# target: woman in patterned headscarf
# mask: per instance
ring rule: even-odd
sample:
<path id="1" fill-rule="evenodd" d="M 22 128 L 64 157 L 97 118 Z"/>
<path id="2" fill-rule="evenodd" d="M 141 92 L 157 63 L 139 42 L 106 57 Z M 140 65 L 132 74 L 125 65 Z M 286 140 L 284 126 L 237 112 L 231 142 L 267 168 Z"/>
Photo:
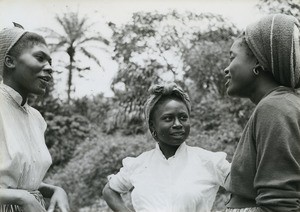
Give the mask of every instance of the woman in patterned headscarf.
<path id="1" fill-rule="evenodd" d="M 3 79 L 3 83 L 0 83 L 0 212 L 46 212 L 43 197 L 51 198 L 49 212 L 53 212 L 56 206 L 63 212 L 69 211 L 69 206 L 66 193 L 62 188 L 44 183 L 42 181 L 52 161 L 44 139 L 44 133 L 46 129 L 46 122 L 38 111 L 27 104 L 28 94 L 43 95 L 47 86 L 52 78 L 51 75 L 52 71 L 50 53 L 43 37 L 34 33 L 25 31 L 23 28 L 17 27 L 3 29 L 0 33 L 0 73 Z"/>
<path id="2" fill-rule="evenodd" d="M 232 194 L 228 205 L 227 212 L 266 211 L 278 212 L 293 211 L 300 211 L 300 99 L 294 89 L 300 88 L 300 56 L 299 33 L 299 22 L 294 17 L 280 14 L 265 16 L 257 22 L 248 26 L 243 34 L 233 44 L 230 51 L 231 62 L 225 70 L 227 91 L 228 95 L 248 98 L 257 105 L 244 130 L 233 158 L 231 172 L 225 183 Z"/>
<path id="3" fill-rule="evenodd" d="M 128 157 L 123 160 L 123 166 L 118 174 L 109 177 L 109 181 L 103 191 L 103 195 L 109 206 L 115 211 L 130 211 L 124 204 L 120 194 L 132 190 L 132 201 L 135 211 L 159 211 L 170 212 L 183 211 L 194 212 L 198 211 L 205 212 L 210 212 L 219 187 L 224 182 L 229 170 L 230 165 L 225 159 L 226 153 L 215 153 L 196 147 L 190 147 L 184 143 L 187 138 L 190 130 L 190 115 L 191 107 L 188 95 L 178 86 L 174 83 L 152 86 L 150 89 L 150 94 L 145 106 L 145 113 L 146 121 L 153 138 L 156 140 L 157 144 L 155 149 L 143 153 L 135 158 Z"/>

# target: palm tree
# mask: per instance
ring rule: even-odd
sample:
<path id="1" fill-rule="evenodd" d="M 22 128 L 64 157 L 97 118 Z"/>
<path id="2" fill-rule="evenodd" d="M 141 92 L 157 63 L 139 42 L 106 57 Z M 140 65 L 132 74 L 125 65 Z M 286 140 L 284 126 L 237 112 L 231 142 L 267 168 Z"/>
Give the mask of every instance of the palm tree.
<path id="1" fill-rule="evenodd" d="M 73 73 L 74 70 L 80 71 L 85 70 L 89 70 L 89 67 L 81 68 L 75 64 L 75 55 L 80 52 L 80 53 L 96 62 L 97 65 L 102 68 L 100 61 L 89 49 L 88 43 L 95 46 L 95 42 L 107 45 L 110 43 L 99 33 L 93 31 L 92 28 L 95 24 L 90 24 L 87 16 L 80 17 L 78 12 L 68 12 L 61 15 L 56 15 L 55 18 L 60 25 L 63 29 L 64 34 L 61 34 L 49 28 L 41 28 L 41 31 L 44 31 L 46 33 L 45 38 L 47 39 L 51 52 L 55 52 L 62 51 L 66 52 L 69 56 L 69 64 L 65 67 L 68 69 L 67 92 L 67 102 L 70 103 L 71 97 L 71 92 Z"/>

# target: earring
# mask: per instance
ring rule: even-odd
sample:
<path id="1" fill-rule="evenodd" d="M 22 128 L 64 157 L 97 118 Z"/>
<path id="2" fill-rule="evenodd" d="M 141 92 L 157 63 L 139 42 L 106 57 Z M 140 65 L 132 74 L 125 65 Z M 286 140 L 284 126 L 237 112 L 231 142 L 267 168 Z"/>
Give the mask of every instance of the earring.
<path id="1" fill-rule="evenodd" d="M 157 139 L 155 138 L 157 138 L 157 134 L 156 131 L 153 131 L 152 134 L 153 138 Z"/>
<path id="2" fill-rule="evenodd" d="M 253 68 L 252 70 L 254 74 L 255 75 L 257 75 L 255 76 L 259 75 L 259 71 L 257 67 Z"/>

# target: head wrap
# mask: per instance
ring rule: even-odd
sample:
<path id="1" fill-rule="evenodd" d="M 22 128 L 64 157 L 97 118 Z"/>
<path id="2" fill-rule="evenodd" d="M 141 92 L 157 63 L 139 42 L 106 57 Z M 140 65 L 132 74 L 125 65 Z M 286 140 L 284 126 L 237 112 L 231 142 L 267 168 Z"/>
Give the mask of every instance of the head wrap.
<path id="1" fill-rule="evenodd" d="M 289 87 L 296 88 L 300 88 L 300 56 L 299 33 L 299 22 L 292 16 L 281 14 L 272 14 L 274 15 L 269 15 L 246 27 L 245 34 L 246 42 L 253 53 L 264 70 L 272 72 L 272 74 L 277 82 L 282 85 Z"/>
<path id="2" fill-rule="evenodd" d="M 150 94 L 146 102 L 144 107 L 145 109 L 145 113 L 146 123 L 148 127 L 148 129 L 150 129 L 149 127 L 150 115 L 154 107 L 159 100 L 163 97 L 167 96 L 180 98 L 185 104 L 187 108 L 189 113 L 190 113 L 191 109 L 191 105 L 190 100 L 188 94 L 183 91 L 181 87 L 180 87 L 175 83 L 167 83 L 165 84 L 160 84 L 154 85 L 149 88 L 149 92 Z"/>
<path id="3" fill-rule="evenodd" d="M 20 28 L 20 25 L 16 25 L 15 27 L 10 28 L 6 28 L 1 31 L 0 32 L 0 76 L 4 75 L 3 74 L 4 62 L 5 57 L 11 49 L 17 42 L 25 33 L 26 31 L 22 28 Z"/>

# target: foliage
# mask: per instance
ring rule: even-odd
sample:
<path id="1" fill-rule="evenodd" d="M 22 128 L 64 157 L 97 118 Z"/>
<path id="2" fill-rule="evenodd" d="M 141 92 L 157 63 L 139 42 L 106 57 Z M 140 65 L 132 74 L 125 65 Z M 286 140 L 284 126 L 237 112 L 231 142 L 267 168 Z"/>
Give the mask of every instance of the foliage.
<path id="1" fill-rule="evenodd" d="M 80 114 L 85 117 L 92 123 L 96 125 L 101 129 L 101 131 L 105 132 L 109 132 L 109 127 L 107 121 L 109 119 L 110 115 L 110 110 L 115 107 L 114 101 L 113 98 L 105 98 L 103 94 L 99 94 L 99 95 L 91 97 L 92 98 L 84 97 L 79 99 L 75 99 L 73 102 L 74 112 Z"/>
<path id="2" fill-rule="evenodd" d="M 83 116 L 75 114 L 71 115 L 59 115 L 51 113 L 46 113 L 45 117 L 48 123 L 48 127 L 45 135 L 46 137 L 46 143 L 49 149 L 53 161 L 52 166 L 62 165 L 69 161 L 72 157 L 77 145 L 81 143 L 90 136 L 90 125 L 87 119 Z"/>
<path id="3" fill-rule="evenodd" d="M 69 56 L 69 63 L 64 67 L 68 69 L 68 80 L 67 82 L 68 88 L 67 92 L 68 96 L 68 104 L 70 101 L 73 82 L 72 82 L 74 70 L 81 71 L 89 70 L 92 68 L 90 66 L 86 66 L 82 67 L 78 56 L 84 56 L 90 59 L 100 67 L 101 67 L 100 61 L 94 52 L 93 52 L 91 47 L 97 47 L 98 50 L 103 49 L 103 44 L 108 45 L 109 44 L 108 40 L 103 37 L 99 32 L 95 32 L 95 24 L 90 24 L 87 16 L 80 17 L 78 12 L 69 12 L 61 15 L 56 15 L 55 19 L 59 24 L 63 28 L 64 34 L 61 34 L 49 28 L 41 28 L 41 32 L 42 31 L 46 33 L 45 37 L 47 40 L 52 52 L 62 51 Z"/>
<path id="4" fill-rule="evenodd" d="M 77 211 L 81 207 L 89 205 L 101 197 L 102 190 L 107 181 L 107 176 L 117 172 L 120 168 L 122 159 L 128 156 L 136 156 L 147 149 L 153 148 L 154 142 L 146 139 L 144 135 L 142 135 L 131 137 L 124 137 L 120 135 L 109 136 L 99 133 L 97 138 L 87 140 L 78 146 L 71 161 L 64 168 L 62 172 L 58 171 L 53 175 L 48 178 L 49 182 L 60 185 L 65 188 L 69 195 L 69 197 L 73 211 Z"/>
<path id="5" fill-rule="evenodd" d="M 53 172 L 57 167 L 55 166 L 64 166 L 72 157 L 77 145 L 83 142 L 86 138 L 94 136 L 91 133 L 91 126 L 89 121 L 84 115 L 77 112 L 74 108 L 78 108 L 77 106 L 65 104 L 58 99 L 53 97 L 51 93 L 53 86 L 51 86 L 50 89 L 43 98 L 30 98 L 30 104 L 38 110 L 39 110 L 42 115 L 47 123 L 47 129 L 45 135 L 46 144 L 49 150 L 52 157 L 53 163 L 51 169 Z"/>
<path id="6" fill-rule="evenodd" d="M 295 17 L 300 21 L 300 1 L 298 0 L 260 0 L 257 5 L 257 6 L 262 12 L 269 13 L 281 13 L 294 16 Z"/>
<path id="7" fill-rule="evenodd" d="M 238 31 L 234 26 L 220 15 L 208 14 L 196 14 L 189 12 L 182 14 L 174 11 L 165 14 L 161 14 L 156 12 L 140 13 L 134 13 L 130 22 L 120 27 L 112 23 L 109 24 L 113 31 L 113 39 L 115 47 L 115 51 L 114 59 L 119 63 L 119 70 L 112 83 L 112 88 L 120 105 L 125 122 L 119 127 L 125 129 L 125 133 L 129 134 L 138 130 L 126 130 L 132 127 L 140 127 L 140 123 L 143 118 L 143 105 L 147 96 L 147 90 L 152 84 L 170 80 L 177 82 L 184 86 L 187 79 L 193 81 L 197 86 L 197 92 L 215 92 L 224 95 L 224 81 L 222 71 L 226 65 L 227 51 L 232 40 L 232 36 L 236 35 Z M 120 84 L 124 85 L 122 89 L 118 89 Z"/>
<path id="8" fill-rule="evenodd" d="M 213 151 L 223 151 L 227 153 L 230 161 L 242 131 L 253 109 L 254 105 L 245 99 L 226 98 L 222 70 L 226 67 L 228 50 L 234 37 L 239 34 L 238 30 L 221 16 L 210 14 L 204 14 L 196 15 L 191 13 L 181 14 L 174 11 L 166 14 L 152 13 L 135 13 L 130 22 L 120 27 L 110 23 L 113 34 L 115 49 L 114 59 L 118 62 L 120 69 L 112 84 L 115 94 L 115 98 L 106 98 L 102 95 L 91 98 L 84 98 L 75 100 L 68 105 L 51 96 L 51 92 L 43 99 L 37 99 L 33 106 L 38 108 L 48 123 L 48 130 L 46 136 L 46 141 L 54 160 L 55 167 L 48 175 L 46 181 L 64 187 L 68 193 L 73 211 L 78 211 L 81 207 L 94 205 L 95 211 L 110 211 L 105 203 L 101 199 L 101 191 L 107 181 L 107 176 L 117 172 L 121 166 L 121 160 L 128 156 L 135 156 L 154 147 L 154 143 L 148 134 L 138 135 L 130 135 L 145 132 L 142 112 L 147 90 L 151 84 L 168 80 L 174 80 L 182 85 L 188 91 L 192 101 L 192 127 L 188 143 L 193 146 L 198 146 Z M 278 0 L 274 1 L 260 0 L 272 11 L 279 8 L 272 2 L 278 2 L 282 5 L 289 5 L 295 9 L 300 8 L 290 0 L 286 1 Z M 215 203 L 214 209 L 220 211 L 224 209 L 224 202 L 227 197 L 222 189 Z M 290 8 L 284 8 L 283 12 L 288 13 Z"/>
<path id="9" fill-rule="evenodd" d="M 136 156 L 147 150 L 154 148 L 155 142 L 148 134 L 144 135 L 140 135 L 122 136 L 120 133 L 112 135 L 107 135 L 99 133 L 97 138 L 89 139 L 77 146 L 74 156 L 67 165 L 57 170 L 55 174 L 48 176 L 46 181 L 53 184 L 62 186 L 68 193 L 72 208 L 72 211 L 76 212 L 82 207 L 94 205 L 97 208 L 93 211 L 110 211 L 105 203 L 101 202 L 102 190 L 107 181 L 107 176 L 111 174 L 117 173 L 121 166 L 122 159 L 128 156 Z M 205 132 L 198 132 L 195 134 L 192 132 L 188 141 L 189 145 L 197 146 L 216 151 L 232 151 L 232 149 L 226 148 L 222 149 L 218 147 L 223 146 L 224 148 L 226 144 L 222 144 L 224 141 L 220 133 L 214 130 L 215 138 L 220 137 L 220 140 L 208 139 L 208 136 L 203 134 Z M 215 209 L 224 209 L 224 204 L 227 194 L 221 189 L 215 204 Z M 128 196 L 125 196 L 127 204 L 131 204 Z M 227 130 L 233 126 L 228 125 Z"/>

